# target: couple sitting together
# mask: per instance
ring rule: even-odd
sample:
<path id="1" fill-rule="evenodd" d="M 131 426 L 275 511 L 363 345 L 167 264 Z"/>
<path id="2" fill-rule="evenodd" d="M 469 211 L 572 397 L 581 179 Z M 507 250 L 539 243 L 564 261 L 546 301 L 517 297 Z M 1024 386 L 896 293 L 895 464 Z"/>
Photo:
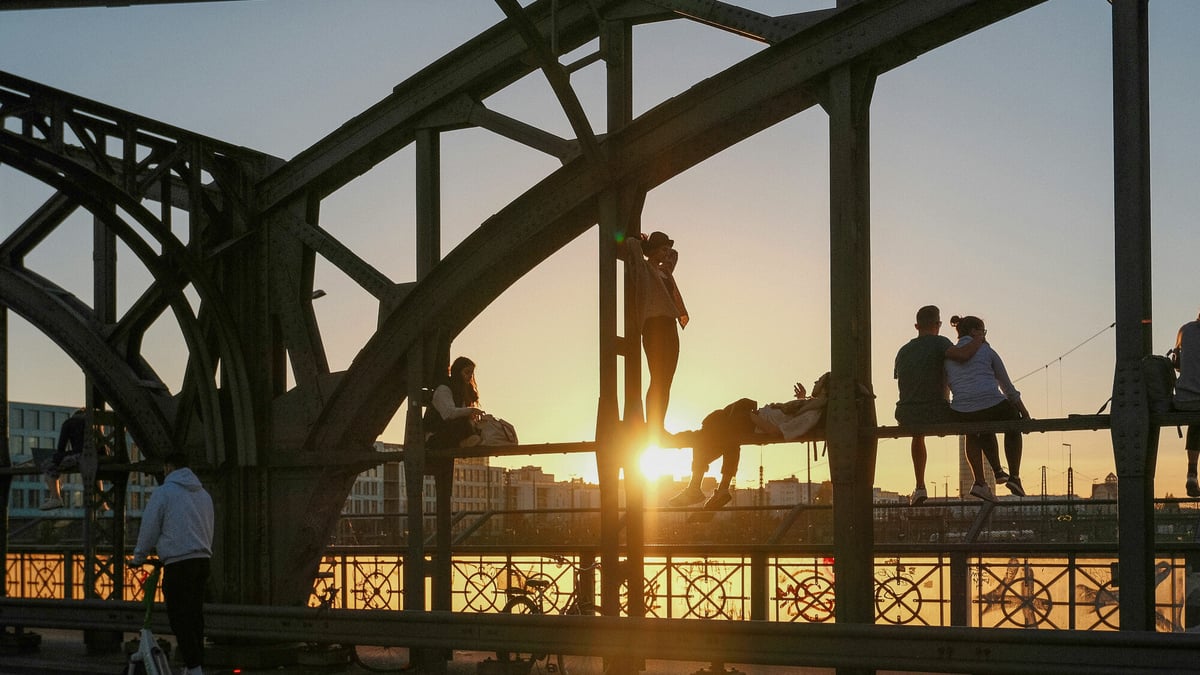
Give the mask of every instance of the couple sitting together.
<path id="1" fill-rule="evenodd" d="M 1028 419 L 1030 415 L 1008 375 L 1001 358 L 986 340 L 987 331 L 982 320 L 976 316 L 952 317 L 951 324 L 957 329 L 958 341 L 954 343 L 939 334 L 941 323 L 938 306 L 924 306 L 917 312 L 915 325 L 918 335 L 900 349 L 895 360 L 895 376 L 898 381 L 899 395 L 895 416 L 900 425 Z M 996 435 L 992 433 L 966 434 L 965 455 L 974 477 L 970 495 L 989 501 L 996 501 L 984 477 L 983 458 L 990 464 L 997 484 L 1005 484 L 1014 495 L 1026 496 L 1019 475 L 1023 440 L 1020 432 L 1007 432 L 1004 441 L 1005 457 L 1008 464 L 1008 472 L 1002 468 Z M 918 506 L 928 498 L 924 478 L 927 453 L 923 436 L 912 436 L 911 451 L 917 485 L 909 501 Z"/>

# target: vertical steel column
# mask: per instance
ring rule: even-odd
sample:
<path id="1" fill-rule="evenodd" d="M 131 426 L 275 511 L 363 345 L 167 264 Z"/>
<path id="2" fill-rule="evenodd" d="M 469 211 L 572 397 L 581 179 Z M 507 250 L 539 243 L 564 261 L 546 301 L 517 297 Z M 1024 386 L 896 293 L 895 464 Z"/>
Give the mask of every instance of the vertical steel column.
<path id="1" fill-rule="evenodd" d="M 440 136 L 437 130 L 427 128 L 417 129 L 415 134 L 416 232 L 416 255 L 417 281 L 421 280 L 436 266 L 440 259 Z"/>
<path id="2" fill-rule="evenodd" d="M 831 373 L 827 429 L 834 493 L 834 533 L 837 622 L 872 624 L 874 620 L 873 581 L 873 518 L 872 493 L 876 448 L 874 404 L 858 394 L 859 383 L 871 383 L 869 165 L 869 108 L 875 75 L 848 65 L 831 74 L 825 105 L 830 118 L 831 318 Z"/>
<path id="3" fill-rule="evenodd" d="M 9 405 L 8 374 L 8 307 L 0 303 L 0 467 L 7 468 L 12 466 L 9 441 Z M 6 597 L 7 581 L 7 563 L 9 524 L 9 509 L 12 475 L 0 475 L 0 561 L 5 561 L 0 567 L 0 597 Z"/>
<path id="4" fill-rule="evenodd" d="M 449 611 L 452 603 L 452 508 L 454 459 L 437 459 L 428 463 L 435 482 L 436 515 L 435 551 L 432 557 L 431 609 Z"/>
<path id="5" fill-rule="evenodd" d="M 84 597 L 100 599 L 120 598 L 123 594 L 124 578 L 124 551 L 112 550 L 113 541 L 123 537 L 113 537 L 113 532 L 103 532 L 98 511 L 100 497 L 97 493 L 98 455 L 97 440 L 100 417 L 98 413 L 103 410 L 105 403 L 103 393 L 86 377 L 86 429 L 80 464 L 84 508 L 83 531 L 85 552 L 84 561 Z M 98 216 L 93 216 L 93 310 L 97 321 L 104 325 L 114 323 L 116 314 L 116 236 Z M 89 653 L 110 653 L 118 650 L 122 639 L 120 631 L 91 630 L 84 633 L 84 640 Z M 109 544 L 107 564 L 100 563 L 100 548 L 103 543 Z M 125 159 L 127 164 L 132 153 L 132 139 L 125 138 Z M 119 525 L 113 517 L 109 522 L 110 528 L 123 527 L 123 520 Z M 107 596 L 100 590 L 107 589 Z"/>
<path id="6" fill-rule="evenodd" d="M 1153 489 L 1158 432 L 1150 423 L 1140 366 L 1142 358 L 1152 352 L 1151 231 L 1150 206 L 1149 103 L 1147 0 L 1113 0 L 1114 207 L 1116 315 L 1116 353 L 1111 430 L 1118 477 L 1119 539 L 1120 629 L 1155 631 Z"/>
<path id="7" fill-rule="evenodd" d="M 423 611 L 425 607 L 425 573 L 423 489 L 427 466 L 421 410 L 423 399 L 422 386 L 433 371 L 430 365 L 433 354 L 432 336 L 425 335 L 417 342 L 408 358 L 407 378 L 408 386 L 408 401 L 404 448 L 404 467 L 408 523 L 407 552 L 404 563 L 405 609 Z M 440 139 L 437 130 L 425 128 L 417 130 L 415 138 L 416 272 L 418 281 L 428 275 L 440 260 Z M 449 549 L 436 557 L 449 565 Z M 442 492 L 453 488 L 438 484 L 437 489 L 440 505 Z M 438 531 L 442 529 L 442 509 L 438 509 Z M 440 589 L 434 587 L 433 591 L 435 599 Z M 448 529 L 449 519 L 447 512 L 445 524 Z"/>
<path id="8" fill-rule="evenodd" d="M 601 501 L 601 557 L 602 563 L 601 606 L 606 614 L 615 615 L 619 613 L 622 580 L 620 572 L 620 472 L 625 469 L 628 559 L 629 614 L 642 615 L 642 520 L 640 492 L 635 488 L 630 465 L 630 419 L 641 419 L 640 384 L 641 367 L 636 320 L 631 315 L 633 307 L 628 283 L 624 285 L 624 340 L 617 336 L 617 308 L 616 260 L 620 254 L 619 243 L 638 232 L 637 217 L 641 206 L 634 208 L 629 190 L 612 188 L 601 197 L 599 230 L 601 386 L 597 425 L 597 462 Z M 600 30 L 600 49 L 606 62 L 607 85 L 607 131 L 611 133 L 625 126 L 632 117 L 632 27 L 627 21 L 606 21 Z M 624 356 L 625 392 L 624 426 L 619 419 L 617 385 L 617 355 Z M 610 163 L 617 158 L 605 157 Z"/>
<path id="9" fill-rule="evenodd" d="M 427 369 L 423 367 L 428 349 L 427 339 L 416 340 L 407 360 L 408 404 L 406 418 L 403 459 L 404 474 L 407 503 L 406 551 L 403 563 L 404 610 L 425 611 L 425 591 L 423 486 L 426 467 L 426 455 L 421 421 L 420 390 Z"/>

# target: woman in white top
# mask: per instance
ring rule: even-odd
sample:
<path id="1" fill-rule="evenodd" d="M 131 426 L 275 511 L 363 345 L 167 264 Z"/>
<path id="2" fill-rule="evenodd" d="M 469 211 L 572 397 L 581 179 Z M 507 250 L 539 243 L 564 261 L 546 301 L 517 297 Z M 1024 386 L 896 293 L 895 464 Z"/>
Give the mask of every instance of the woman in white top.
<path id="1" fill-rule="evenodd" d="M 1008 374 L 1000 357 L 986 340 L 987 331 L 982 320 L 974 316 L 956 317 L 951 317 L 951 325 L 957 329 L 959 338 L 958 345 L 966 344 L 977 337 L 984 341 L 974 356 L 964 362 L 946 360 L 944 368 L 952 397 L 950 406 L 958 421 L 998 421 L 1022 419 L 1030 416 Z M 984 480 L 982 458 L 986 456 L 993 469 L 998 484 L 1005 484 L 1014 495 L 1025 496 L 1019 476 L 1023 440 L 1020 432 L 1007 432 L 1005 436 L 1005 454 L 1009 469 L 1008 474 L 1001 468 L 996 435 L 992 433 L 966 435 L 966 457 L 974 475 L 974 485 L 970 492 L 974 496 L 991 501 L 996 501 Z"/>
<path id="2" fill-rule="evenodd" d="M 468 358 L 459 356 L 450 366 L 448 377 L 435 388 L 431 405 L 427 407 L 423 422 L 423 429 L 426 435 L 426 448 L 441 449 L 456 447 L 471 447 L 479 444 L 480 437 L 475 424 L 485 412 L 478 407 L 479 399 L 478 388 L 474 377 L 475 363 Z"/>

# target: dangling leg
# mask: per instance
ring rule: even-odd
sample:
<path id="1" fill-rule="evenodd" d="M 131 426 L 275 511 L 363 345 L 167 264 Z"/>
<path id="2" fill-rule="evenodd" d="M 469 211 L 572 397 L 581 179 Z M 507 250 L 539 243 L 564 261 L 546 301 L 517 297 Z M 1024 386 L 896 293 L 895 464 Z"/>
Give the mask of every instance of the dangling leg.
<path id="1" fill-rule="evenodd" d="M 1023 441 L 1022 434 L 1018 432 L 1007 432 L 1004 437 L 1005 455 L 1010 476 L 1006 484 L 1008 488 L 1014 495 L 1022 497 L 1026 494 L 1020 479 L 1020 467 L 1022 455 Z"/>
<path id="2" fill-rule="evenodd" d="M 919 505 L 927 500 L 927 492 L 925 482 L 925 473 L 927 461 L 927 450 L 924 436 L 915 436 L 911 438 L 910 450 L 914 471 L 916 485 L 914 491 L 910 497 L 910 505 Z"/>
<path id="3" fill-rule="evenodd" d="M 665 435 L 665 419 L 670 397 L 670 392 L 679 357 L 679 338 L 675 320 L 669 317 L 653 317 L 646 320 L 643 326 L 643 343 L 650 379 L 646 395 L 646 419 L 652 442 Z"/>
<path id="4" fill-rule="evenodd" d="M 983 452 L 981 434 L 970 434 L 965 436 L 965 456 L 973 474 L 974 484 L 969 494 L 988 501 L 995 501 L 995 498 L 988 487 L 984 476 L 983 457 Z"/>

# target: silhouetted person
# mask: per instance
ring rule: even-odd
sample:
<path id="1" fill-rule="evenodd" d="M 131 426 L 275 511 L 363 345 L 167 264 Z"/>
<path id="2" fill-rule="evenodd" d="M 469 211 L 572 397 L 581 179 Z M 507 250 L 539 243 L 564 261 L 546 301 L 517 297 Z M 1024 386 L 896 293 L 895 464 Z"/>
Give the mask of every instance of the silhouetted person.
<path id="1" fill-rule="evenodd" d="M 1174 402 L 1175 409 L 1193 411 L 1200 410 L 1200 315 L 1196 320 L 1186 323 L 1178 331 L 1175 349 L 1172 353 L 1174 363 L 1179 372 L 1175 387 Z M 1197 479 L 1197 459 L 1200 454 L 1200 427 L 1189 424 L 1185 444 L 1187 459 L 1186 493 L 1190 497 L 1200 497 L 1200 483 Z"/>
<path id="2" fill-rule="evenodd" d="M 648 236 L 643 233 L 637 238 L 626 238 L 625 244 L 642 338 L 650 379 L 646 394 L 646 421 L 651 440 L 655 441 L 666 435 L 665 419 L 670 397 L 670 392 L 679 357 L 680 343 L 676 321 L 681 329 L 687 325 L 689 317 L 673 276 L 678 259 L 672 240 L 664 233 L 656 231 Z"/>
<path id="3" fill-rule="evenodd" d="M 61 474 L 66 473 L 78 468 L 84 445 L 86 426 L 86 414 L 83 408 L 77 410 L 61 425 L 55 454 L 41 466 L 44 475 L 43 478 L 49 494 L 40 506 L 41 511 L 61 508 L 63 504 L 61 490 Z"/>
<path id="4" fill-rule="evenodd" d="M 476 364 L 467 357 L 460 356 L 454 360 L 449 368 L 447 377 L 435 388 L 431 405 L 427 408 L 423 421 L 423 429 L 426 435 L 426 447 L 432 449 L 443 449 L 457 447 L 473 447 L 482 441 L 475 424 L 485 412 L 478 407 L 479 399 L 478 389 L 474 376 Z"/>
<path id="5" fill-rule="evenodd" d="M 1009 376 L 1000 357 L 985 340 L 973 357 L 962 363 L 951 360 L 944 361 L 947 379 L 952 394 L 951 407 L 959 421 L 1001 421 L 1031 418 Z M 997 484 L 1005 484 L 1015 496 L 1026 496 L 1019 477 L 1023 440 L 1020 432 L 1006 432 L 1005 437 L 1005 453 L 1009 468 L 1007 473 L 1001 468 L 996 435 L 992 433 L 966 434 L 966 457 L 974 476 L 974 484 L 970 492 L 974 496 L 990 501 L 996 501 L 984 478 L 982 456 L 986 456 L 993 469 Z M 970 339 L 985 339 L 987 331 L 982 320 L 974 316 L 953 316 L 950 324 L 956 327 L 959 337 L 958 346 L 965 346 Z"/>
<path id="6" fill-rule="evenodd" d="M 188 456 L 181 452 L 174 452 L 164 459 L 164 480 L 152 493 L 143 513 L 137 543 L 130 564 L 143 565 L 154 550 L 163 564 L 162 585 L 170 625 L 186 668 L 186 675 L 202 675 L 204 636 L 203 603 L 210 571 L 214 525 L 213 502 L 197 477 L 188 466 Z"/>
<path id="7" fill-rule="evenodd" d="M 934 424 L 953 421 L 954 417 L 949 405 L 944 364 L 945 360 L 965 361 L 975 354 L 983 342 L 982 338 L 958 346 L 940 334 L 941 323 L 939 307 L 929 305 L 918 309 L 915 325 L 917 336 L 900 348 L 895 359 L 894 376 L 897 380 L 899 393 L 895 416 L 900 425 Z M 910 447 L 916 486 L 910 497 L 910 504 L 916 506 L 926 501 L 928 494 L 925 484 L 925 471 L 927 460 L 927 450 L 924 436 L 912 436 Z"/>
<path id="8" fill-rule="evenodd" d="M 702 422 L 701 429 L 696 433 L 692 451 L 691 476 L 685 489 L 670 499 L 669 505 L 679 507 L 692 505 L 705 501 L 706 496 L 701 489 L 702 479 L 710 464 L 718 458 L 722 458 L 721 477 L 718 486 L 704 504 L 705 509 L 718 509 L 732 500 L 730 485 L 736 474 L 740 460 L 740 441 L 754 432 L 755 426 L 751 415 L 758 406 L 754 400 L 743 398 L 707 415 Z"/>

